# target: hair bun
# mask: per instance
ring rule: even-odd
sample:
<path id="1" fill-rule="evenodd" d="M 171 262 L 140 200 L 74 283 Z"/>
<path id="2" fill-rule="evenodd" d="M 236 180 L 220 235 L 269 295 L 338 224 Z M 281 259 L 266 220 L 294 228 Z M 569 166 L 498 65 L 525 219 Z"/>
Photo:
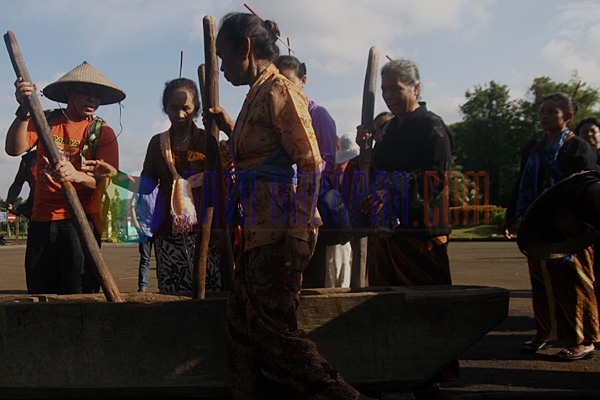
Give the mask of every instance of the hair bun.
<path id="1" fill-rule="evenodd" d="M 276 41 L 279 36 L 280 38 L 280 32 L 277 24 L 273 21 L 269 20 L 264 21 L 266 29 L 269 31 L 272 36 L 274 41 Z"/>

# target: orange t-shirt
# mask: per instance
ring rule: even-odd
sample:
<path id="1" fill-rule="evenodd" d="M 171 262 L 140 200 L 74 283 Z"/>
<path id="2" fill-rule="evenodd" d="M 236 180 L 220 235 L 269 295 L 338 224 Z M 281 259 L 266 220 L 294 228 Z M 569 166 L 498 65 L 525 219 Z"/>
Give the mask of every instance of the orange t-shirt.
<path id="1" fill-rule="evenodd" d="M 71 218 L 61 190 L 61 184 L 52 180 L 51 175 L 53 167 L 46 161 L 44 147 L 38 144 L 37 159 L 38 163 L 37 174 L 37 183 L 34 195 L 34 205 L 32 217 L 32 221 L 46 222 Z M 90 118 L 77 122 L 67 120 L 64 115 L 60 115 L 52 122 L 51 133 L 60 154 L 70 161 L 76 169 L 80 170 L 82 162 L 80 152 L 87 139 L 88 128 L 92 121 Z M 96 150 L 95 159 L 102 159 L 119 169 L 118 143 L 114 131 L 105 123 L 101 129 L 100 138 Z M 94 191 L 79 184 L 74 184 L 84 211 L 87 215 L 91 213 L 91 204 Z M 28 125 L 27 140 L 31 147 L 38 141 L 38 134 L 32 122 Z M 85 155 L 87 159 L 92 158 L 89 149 Z"/>

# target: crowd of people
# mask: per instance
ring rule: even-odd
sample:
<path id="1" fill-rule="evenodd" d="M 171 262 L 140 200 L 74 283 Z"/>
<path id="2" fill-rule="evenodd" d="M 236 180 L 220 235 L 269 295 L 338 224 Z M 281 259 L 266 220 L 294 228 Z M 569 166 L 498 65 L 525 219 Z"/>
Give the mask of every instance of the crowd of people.
<path id="1" fill-rule="evenodd" d="M 221 20 L 215 45 L 225 79 L 235 86 L 249 86 L 235 122 L 221 106 L 202 110 L 197 86 L 191 79 L 179 78 L 166 82 L 161 104 L 171 126 L 150 138 L 140 177 L 119 171 L 119 148 L 115 132 L 95 114 L 100 105 L 122 102 L 126 93 L 85 62 L 42 90 L 45 96 L 67 105 L 48 121 L 62 159 L 52 166 L 39 142 L 26 97 L 34 95 L 35 85 L 18 78 L 15 84 L 19 108 L 6 136 L 6 153 L 23 158 L 19 182 L 29 181 L 32 188 L 31 212 L 21 211 L 30 218 L 25 264 L 28 293 L 97 293 L 100 286 L 61 192 L 61 185 L 69 180 L 74 186 L 100 246 L 99 199 L 109 180 L 135 193 L 129 206 L 140 238 L 139 292 L 148 290 L 148 265 L 153 245 L 160 293 L 191 293 L 194 257 L 211 189 L 219 193 L 208 253 L 206 284 L 208 291 L 231 287 L 227 305 L 226 328 L 230 380 L 234 399 L 265 398 L 275 382 L 296 398 L 327 399 L 368 399 L 345 381 L 298 325 L 296 312 L 302 287 L 349 287 L 352 255 L 349 237 L 336 233 L 336 225 L 320 218 L 333 210 L 351 212 L 351 204 L 331 203 L 327 196 L 336 192 L 344 201 L 356 195 L 355 173 L 360 169 L 359 149 L 374 139 L 369 175 L 371 188 L 358 200 L 359 222 L 369 225 L 367 280 L 370 286 L 452 285 L 448 249 L 451 226 L 439 214 L 448 204 L 445 174 L 452 169 L 453 136 L 443 120 L 421 101 L 422 83 L 416 63 L 406 59 L 388 61 L 381 70 L 381 93 L 388 110 L 375 117 L 372 131 L 358 125 L 356 135 L 338 137 L 335 121 L 324 107 L 308 100 L 302 90 L 307 81 L 307 66 L 295 57 L 279 55 L 277 23 L 250 14 L 230 13 Z M 570 255 L 546 261 L 528 257 L 537 335 L 522 345 L 523 352 L 534 353 L 558 341 L 567 344 L 556 357 L 570 361 L 594 357 L 594 344 L 600 340 L 594 244 Z M 503 228 L 507 238 L 542 192 L 572 174 L 599 168 L 600 126 L 596 119 L 582 120 L 573 134 L 568 127 L 577 109 L 571 96 L 557 92 L 544 99 L 537 116 L 544 135 L 524 152 L 518 185 Z M 223 282 L 224 254 L 222 235 L 229 235 L 236 246 L 233 282 Z M 431 389 L 442 382 L 459 379 L 458 360 L 453 360 L 424 386 Z M 215 121 L 228 138 L 224 146 L 195 123 L 200 114 Z M 223 171 L 233 172 L 233 180 L 220 179 Z M 11 189 L 11 205 L 21 188 Z M 222 157 L 222 148 L 228 148 L 230 157 Z"/>

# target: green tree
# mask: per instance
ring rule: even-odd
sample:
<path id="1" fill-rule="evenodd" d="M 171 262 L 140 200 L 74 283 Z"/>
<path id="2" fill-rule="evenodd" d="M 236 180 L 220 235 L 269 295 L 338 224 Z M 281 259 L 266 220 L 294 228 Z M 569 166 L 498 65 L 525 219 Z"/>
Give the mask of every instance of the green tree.
<path id="1" fill-rule="evenodd" d="M 540 130 L 537 123 L 537 113 L 544 98 L 549 95 L 556 92 L 563 92 L 571 95 L 575 94 L 575 98 L 578 108 L 578 110 L 573 120 L 570 124 L 570 128 L 574 130 L 578 122 L 585 118 L 596 117 L 600 115 L 597 110 L 597 106 L 600 100 L 600 92 L 595 88 L 590 87 L 578 77 L 577 73 L 574 72 L 569 82 L 554 82 L 549 77 L 543 76 L 534 79 L 533 83 L 529 89 L 524 100 L 518 101 L 519 106 L 522 117 L 521 121 L 522 125 L 522 129 L 529 131 L 528 136 L 530 140 L 538 139 L 540 135 Z"/>
<path id="2" fill-rule="evenodd" d="M 589 86 L 574 73 L 569 82 L 555 82 L 544 76 L 535 78 L 524 99 L 511 100 L 507 86 L 492 81 L 485 87 L 478 86 L 466 92 L 466 101 L 460 108 L 464 115 L 462 121 L 450 126 L 456 137 L 456 161 L 462 168 L 463 172 L 474 171 L 486 171 L 489 175 L 489 200 L 491 204 L 506 206 L 509 202 L 518 176 L 519 164 L 523 150 L 529 142 L 539 139 L 541 135 L 537 120 L 537 112 L 544 98 L 553 92 L 564 92 L 573 96 L 577 87 L 575 99 L 578 105 L 578 111 L 570 125 L 573 130 L 580 120 L 591 116 L 598 117 L 597 107 L 600 101 L 600 93 L 598 89 Z"/>
<path id="3" fill-rule="evenodd" d="M 119 191 L 115 188 L 114 193 L 110 200 L 111 225 L 113 232 L 116 232 L 118 227 L 119 226 L 126 222 L 126 207 L 120 197 Z"/>
<path id="4" fill-rule="evenodd" d="M 462 168 L 463 172 L 471 171 L 488 173 L 489 179 L 489 200 L 491 204 L 504 205 L 508 203 L 519 165 L 520 150 L 528 140 L 523 134 L 520 111 L 517 103 L 511 100 L 508 87 L 492 81 L 484 87 L 478 85 L 472 90 L 466 92 L 467 100 L 460 108 L 464 115 L 462 121 L 451 126 L 456 138 L 456 161 Z"/>

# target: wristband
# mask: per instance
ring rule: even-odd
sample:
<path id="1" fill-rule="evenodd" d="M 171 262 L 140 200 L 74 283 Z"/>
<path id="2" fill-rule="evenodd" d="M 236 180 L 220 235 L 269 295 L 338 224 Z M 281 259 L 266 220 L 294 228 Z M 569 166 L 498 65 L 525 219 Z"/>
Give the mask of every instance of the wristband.
<path id="1" fill-rule="evenodd" d="M 15 116 L 20 120 L 25 122 L 30 120 L 29 119 L 31 118 L 30 113 L 25 113 L 25 112 L 21 106 L 20 105 L 15 113 Z"/>

